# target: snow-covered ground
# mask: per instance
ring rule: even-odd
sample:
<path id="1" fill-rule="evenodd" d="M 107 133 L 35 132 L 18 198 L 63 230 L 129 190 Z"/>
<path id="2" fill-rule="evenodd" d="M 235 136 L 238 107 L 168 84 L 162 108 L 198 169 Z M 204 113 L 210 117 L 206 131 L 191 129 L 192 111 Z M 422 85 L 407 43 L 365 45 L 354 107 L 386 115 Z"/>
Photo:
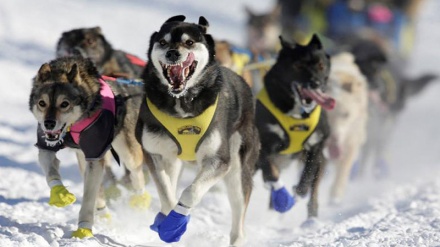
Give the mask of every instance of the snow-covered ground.
<path id="1" fill-rule="evenodd" d="M 257 11 L 262 11 L 273 5 L 271 0 L 178 1 L 174 0 L 127 1 L 107 0 L 46 1 L 2 0 L 0 4 L 0 247 L 19 246 L 183 246 L 191 247 L 208 246 L 226 246 L 229 241 L 230 208 L 223 187 L 218 186 L 208 194 L 194 211 L 187 232 L 179 243 L 168 245 L 161 242 L 156 233 L 148 229 L 160 204 L 155 199 L 150 209 L 144 212 L 133 211 L 126 205 L 123 197 L 111 205 L 112 222 L 98 221 L 95 225 L 95 238 L 86 240 L 70 239 L 70 234 L 76 227 L 82 192 L 82 181 L 73 154 L 67 151 L 59 152 L 62 163 L 62 174 L 68 187 L 78 198 L 78 202 L 65 208 L 55 208 L 48 205 L 49 190 L 41 170 L 36 161 L 38 151 L 33 146 L 35 139 L 35 121 L 28 109 L 28 99 L 32 78 L 42 63 L 54 58 L 54 49 L 61 32 L 80 27 L 100 26 L 115 48 L 123 49 L 145 58 L 149 36 L 168 17 L 178 14 L 185 14 L 189 21 L 197 22 L 198 16 L 203 15 L 211 22 L 211 32 L 217 38 L 228 39 L 238 44 L 244 44 L 244 3 L 248 4 Z M 351 183 L 346 198 L 341 205 L 336 207 L 327 205 L 328 189 L 332 179 L 331 167 L 322 184 L 321 191 L 320 220 L 308 227 L 300 227 L 306 218 L 306 201 L 302 200 L 288 213 L 281 215 L 268 210 L 268 192 L 263 186 L 260 172 L 255 175 L 255 184 L 248 211 L 246 222 L 248 240 L 246 247 L 284 246 L 440 246 L 440 132 L 439 81 L 418 97 L 411 100 L 405 112 L 401 115 L 392 140 L 389 156 L 391 164 L 391 177 L 384 182 L 368 178 Z M 421 16 L 416 45 L 409 72 L 413 75 L 429 71 L 440 74 L 439 62 L 440 18 L 437 13 L 440 8 L 440 0 L 431 0 L 424 6 Z M 154 185 L 150 182 L 146 188 L 157 198 Z M 190 182 L 191 171 L 184 174 L 184 184 Z M 290 176 L 297 172 L 292 168 Z"/>

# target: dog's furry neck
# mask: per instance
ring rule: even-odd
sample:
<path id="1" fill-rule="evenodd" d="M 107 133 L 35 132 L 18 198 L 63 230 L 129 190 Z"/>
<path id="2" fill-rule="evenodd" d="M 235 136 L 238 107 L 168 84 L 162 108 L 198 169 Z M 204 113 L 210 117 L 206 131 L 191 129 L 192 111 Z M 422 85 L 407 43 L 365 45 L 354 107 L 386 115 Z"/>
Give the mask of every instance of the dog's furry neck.
<path id="1" fill-rule="evenodd" d="M 264 85 L 266 89 L 270 99 L 275 106 L 284 113 L 287 114 L 295 108 L 295 96 L 291 88 L 291 81 L 286 81 L 286 78 L 283 78 L 282 73 L 278 73 L 278 67 L 281 67 L 277 64 L 275 64 L 272 69 L 269 70 L 264 79 Z"/>
<path id="2" fill-rule="evenodd" d="M 149 63 L 144 73 L 145 91 L 146 95 L 150 100 L 154 104 L 162 111 L 176 117 L 184 117 L 181 112 L 176 111 L 175 106 L 178 104 L 181 109 L 186 113 L 185 115 L 193 117 L 198 115 L 205 111 L 206 108 L 213 104 L 222 86 L 222 82 L 218 66 L 212 66 L 208 65 L 204 72 L 199 78 L 199 82 L 194 86 L 188 89 L 186 93 L 178 99 L 170 95 L 166 86 L 162 84 L 152 63 Z"/>

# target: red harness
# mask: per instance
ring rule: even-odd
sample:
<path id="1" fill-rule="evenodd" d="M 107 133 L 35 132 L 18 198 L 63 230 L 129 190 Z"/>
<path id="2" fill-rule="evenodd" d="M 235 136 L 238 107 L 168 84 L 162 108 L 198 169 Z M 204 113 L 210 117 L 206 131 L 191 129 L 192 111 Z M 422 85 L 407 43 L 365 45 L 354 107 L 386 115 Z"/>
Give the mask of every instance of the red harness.
<path id="1" fill-rule="evenodd" d="M 143 67 L 145 67 L 146 63 L 145 61 L 136 56 L 130 54 L 126 54 L 126 56 L 130 61 L 132 64 L 137 65 Z"/>

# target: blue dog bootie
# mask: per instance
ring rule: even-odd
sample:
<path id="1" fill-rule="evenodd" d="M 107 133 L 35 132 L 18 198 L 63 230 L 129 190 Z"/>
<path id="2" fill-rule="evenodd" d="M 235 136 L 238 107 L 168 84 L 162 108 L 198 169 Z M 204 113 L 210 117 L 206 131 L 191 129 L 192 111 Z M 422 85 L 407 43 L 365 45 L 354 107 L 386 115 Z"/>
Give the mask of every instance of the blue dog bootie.
<path id="1" fill-rule="evenodd" d="M 283 186 L 280 182 L 276 182 L 271 184 L 271 203 L 274 209 L 278 212 L 283 213 L 288 211 L 289 210 L 294 206 L 295 202 L 294 197 L 291 196 L 287 190 L 284 185 Z"/>
<path id="2" fill-rule="evenodd" d="M 190 219 L 189 209 L 179 205 L 177 205 L 175 209 L 170 212 L 163 221 L 159 224 L 158 229 L 159 236 L 161 240 L 168 243 L 177 242 L 179 241 L 181 237 L 185 232 L 187 228 L 187 225 Z"/>
<path id="3" fill-rule="evenodd" d="M 158 228 L 160 224 L 164 221 L 166 217 L 167 216 L 160 212 L 156 215 L 156 216 L 154 220 L 154 222 L 151 226 L 150 224 L 150 229 L 156 232 L 159 232 L 159 229 Z"/>

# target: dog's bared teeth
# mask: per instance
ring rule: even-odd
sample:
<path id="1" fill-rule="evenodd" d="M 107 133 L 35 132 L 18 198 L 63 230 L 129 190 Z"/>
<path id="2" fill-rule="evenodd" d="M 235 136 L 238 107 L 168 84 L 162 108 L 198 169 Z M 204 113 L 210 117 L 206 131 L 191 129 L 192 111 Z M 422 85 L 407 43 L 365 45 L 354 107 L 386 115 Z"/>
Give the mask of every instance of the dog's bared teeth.
<path id="1" fill-rule="evenodd" d="M 190 67 L 188 67 L 184 69 L 184 76 L 185 78 L 188 77 L 190 69 L 188 68 Z"/>

